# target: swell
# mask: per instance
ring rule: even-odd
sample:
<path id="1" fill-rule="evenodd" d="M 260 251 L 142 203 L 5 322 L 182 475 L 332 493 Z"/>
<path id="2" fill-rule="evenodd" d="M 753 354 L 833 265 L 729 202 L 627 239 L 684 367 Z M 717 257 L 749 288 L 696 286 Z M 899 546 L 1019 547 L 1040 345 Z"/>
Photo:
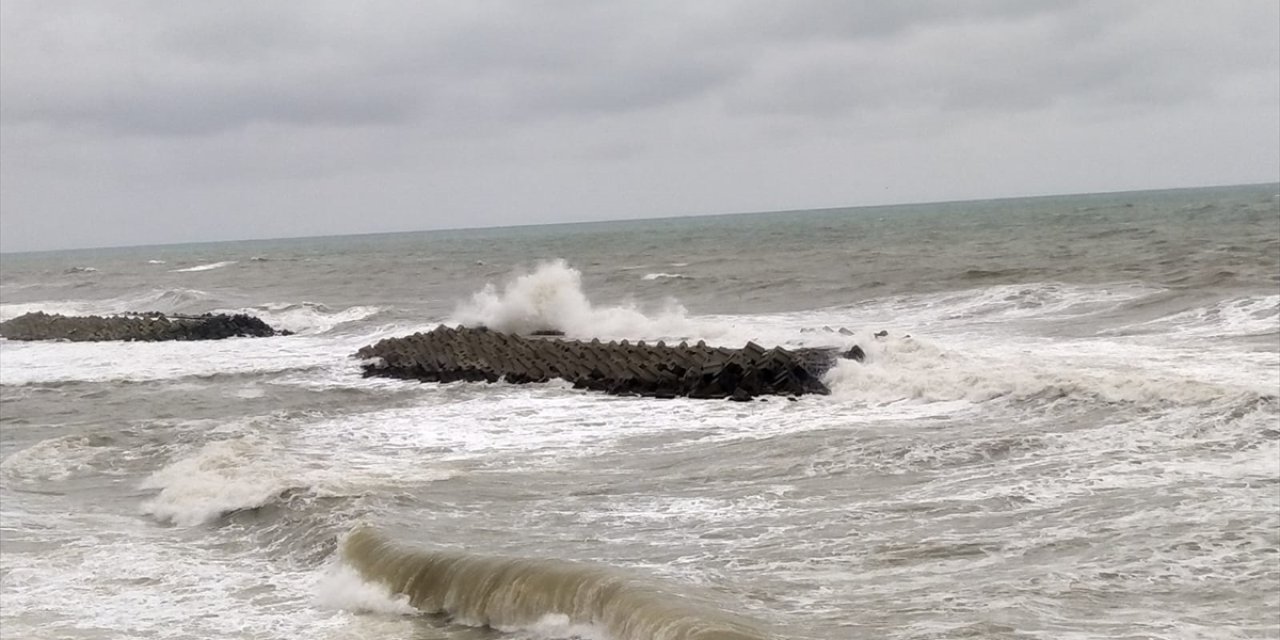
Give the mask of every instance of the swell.
<path id="1" fill-rule="evenodd" d="M 367 581 L 382 584 L 395 594 L 405 596 L 414 608 L 430 614 L 446 614 L 458 623 L 504 629 L 529 629 L 548 619 L 567 618 L 572 625 L 584 625 L 603 630 L 612 640 L 759 640 L 775 637 L 759 624 L 629 577 L 614 569 L 555 560 L 516 558 L 416 549 L 393 541 L 369 527 L 360 527 L 349 534 L 342 547 L 343 559 Z"/>

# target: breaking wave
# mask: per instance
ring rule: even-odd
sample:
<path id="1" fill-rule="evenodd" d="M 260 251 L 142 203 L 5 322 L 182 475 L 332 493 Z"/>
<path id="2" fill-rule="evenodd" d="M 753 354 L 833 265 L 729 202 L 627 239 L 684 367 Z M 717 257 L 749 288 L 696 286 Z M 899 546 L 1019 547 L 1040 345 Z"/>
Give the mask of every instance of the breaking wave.
<path id="1" fill-rule="evenodd" d="M 652 281 L 664 279 L 693 279 L 692 276 L 676 273 L 671 273 L 659 272 L 657 273 L 648 273 L 642 276 L 642 280 L 648 281 Z"/>
<path id="2" fill-rule="evenodd" d="M 1233 374 L 1230 368 L 1208 360 L 1203 352 L 1101 340 L 1079 340 L 1053 346 L 1025 344 L 1006 338 L 1002 344 L 966 343 L 962 350 L 944 347 L 928 339 L 899 334 L 868 338 L 864 333 L 849 343 L 859 345 L 867 355 L 863 363 L 840 359 L 824 378 L 837 399 L 883 404 L 907 400 L 984 402 L 1001 398 L 1020 400 L 1055 400 L 1073 398 L 1106 402 L 1163 405 L 1194 405 L 1236 397 L 1274 397 L 1280 379 L 1263 380 Z M 1255 358 L 1272 357 L 1260 353 Z"/>
<path id="3" fill-rule="evenodd" d="M 354 306 L 335 311 L 324 304 L 306 301 L 298 303 L 271 303 L 232 310 L 231 313 L 244 313 L 257 317 L 277 329 L 285 329 L 298 334 L 309 335 L 325 333 L 339 326 L 368 318 L 380 312 L 381 308 L 373 306 Z"/>
<path id="4" fill-rule="evenodd" d="M 280 448 L 262 438 L 246 438 L 210 442 L 193 455 L 176 461 L 154 473 L 141 484 L 142 489 L 159 489 L 159 494 L 141 505 L 142 512 L 178 526 L 193 526 L 214 521 L 233 512 L 262 507 L 280 500 L 285 500 L 298 491 L 313 490 L 320 482 L 310 471 L 288 463 L 288 458 Z"/>
<path id="5" fill-rule="evenodd" d="M 113 445 L 110 437 L 88 434 L 78 434 L 46 439 L 10 455 L 0 462 L 0 476 L 12 481 L 37 483 L 63 481 L 77 475 L 95 473 L 113 473 L 107 463 L 120 457 L 122 452 Z"/>
<path id="6" fill-rule="evenodd" d="M 858 303 L 859 309 L 880 311 L 899 322 L 916 325 L 927 323 L 999 323 L 1011 320 L 1050 320 L 1083 316 L 1114 310 L 1125 304 L 1159 293 L 1162 289 L 1135 283 L 1115 283 L 1099 286 L 1086 286 L 1047 282 L 1007 284 L 930 294 L 912 294 L 869 300 Z"/>
<path id="7" fill-rule="evenodd" d="M 0 320 L 6 320 L 31 312 L 41 311 L 51 314 L 74 315 L 109 315 L 136 311 L 172 313 L 204 311 L 216 298 L 211 294 L 201 290 L 182 288 L 156 289 L 143 293 L 101 300 L 58 300 L 26 303 L 0 304 Z"/>
<path id="8" fill-rule="evenodd" d="M 345 589 L 360 596 L 348 606 L 401 613 L 406 604 L 421 612 L 449 615 L 454 622 L 509 631 L 557 629 L 614 640 L 761 640 L 774 637 L 762 624 L 725 611 L 699 599 L 627 575 L 611 568 L 547 559 L 514 558 L 442 551 L 425 551 L 394 542 L 369 527 L 361 527 L 349 533 L 342 547 L 342 560 L 365 580 L 381 589 Z"/>
<path id="9" fill-rule="evenodd" d="M 1280 295 L 1238 297 L 1220 301 L 1139 324 L 1123 327 L 1113 333 L 1130 331 L 1173 333 L 1178 336 L 1214 338 L 1232 336 L 1262 336 L 1280 333 Z"/>
<path id="10" fill-rule="evenodd" d="M 453 315 L 453 321 L 470 326 L 484 326 L 501 331 L 520 333 L 555 330 L 574 338 L 679 339 L 694 336 L 714 336 L 724 332 L 725 328 L 690 319 L 685 309 L 673 300 L 655 315 L 647 315 L 633 306 L 595 307 L 582 290 L 581 273 L 561 260 L 540 264 L 534 272 L 516 277 L 500 290 L 491 283 L 475 294 L 469 302 L 459 305 Z"/>
<path id="11" fill-rule="evenodd" d="M 231 261 L 223 261 L 199 265 L 191 267 L 170 270 L 170 272 L 176 273 L 191 272 L 199 272 L 217 269 L 237 263 L 233 260 Z"/>

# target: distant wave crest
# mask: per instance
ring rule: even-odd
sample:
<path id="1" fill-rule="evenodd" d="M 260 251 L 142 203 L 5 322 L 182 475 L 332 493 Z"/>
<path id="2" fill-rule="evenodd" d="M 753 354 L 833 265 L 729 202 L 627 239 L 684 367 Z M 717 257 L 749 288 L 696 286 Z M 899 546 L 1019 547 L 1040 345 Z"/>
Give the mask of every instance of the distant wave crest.
<path id="1" fill-rule="evenodd" d="M 199 265 L 186 268 L 174 269 L 170 271 L 174 273 L 193 272 L 198 272 L 212 270 L 222 268 L 236 263 L 237 261 L 231 260 L 233 261 L 223 261 Z"/>
<path id="2" fill-rule="evenodd" d="M 279 302 L 232 310 L 233 313 L 245 313 L 259 318 L 277 329 L 285 329 L 300 334 L 318 334 L 327 332 L 339 326 L 369 318 L 382 310 L 375 306 L 354 306 L 338 310 L 334 310 L 323 304 L 305 301 L 297 303 Z"/>
<path id="3" fill-rule="evenodd" d="M 0 304 L 0 321 L 37 311 L 53 314 L 72 315 L 108 315 L 136 311 L 174 313 L 200 311 L 214 299 L 210 293 L 201 290 L 185 288 L 153 289 L 149 291 L 100 300 L 54 300 L 38 302 Z"/>

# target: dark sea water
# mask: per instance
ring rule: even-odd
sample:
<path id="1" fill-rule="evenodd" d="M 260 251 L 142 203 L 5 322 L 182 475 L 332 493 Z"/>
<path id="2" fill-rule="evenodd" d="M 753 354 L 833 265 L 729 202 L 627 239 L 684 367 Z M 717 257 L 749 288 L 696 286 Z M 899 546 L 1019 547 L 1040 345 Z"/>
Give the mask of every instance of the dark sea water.
<path id="1" fill-rule="evenodd" d="M 0 255 L 0 319 L 35 310 L 63 313 L 244 311 L 296 335 L 199 343 L 0 343 L 0 633 L 4 638 L 665 639 L 796 638 L 1280 638 L 1280 185 L 1272 185 L 590 224 Z M 686 339 L 725 345 L 864 347 L 866 363 L 842 362 L 827 375 L 832 395 L 748 403 L 615 397 L 571 389 L 569 385 L 429 384 L 362 378 L 353 351 L 379 339 L 428 329 L 444 321 L 516 331 L 552 325 L 577 338 Z"/>

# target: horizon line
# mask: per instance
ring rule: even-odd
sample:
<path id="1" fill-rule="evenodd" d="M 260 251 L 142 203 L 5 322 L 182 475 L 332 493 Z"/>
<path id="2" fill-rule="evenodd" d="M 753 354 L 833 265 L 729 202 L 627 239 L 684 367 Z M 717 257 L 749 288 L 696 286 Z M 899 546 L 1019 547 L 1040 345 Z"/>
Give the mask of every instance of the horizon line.
<path id="1" fill-rule="evenodd" d="M 464 227 L 441 227 L 346 233 L 330 233 L 313 235 L 257 237 L 133 244 L 9 251 L 0 251 L 0 256 L 29 254 L 184 246 L 189 245 L 209 245 L 248 242 L 262 242 L 333 238 L 350 238 L 419 233 L 514 229 L 524 228 L 673 220 L 691 218 L 705 218 L 864 209 L 946 205 L 968 203 L 1109 195 L 1227 188 L 1260 187 L 1270 185 L 1280 185 L 1280 181 L 1156 188 L 1128 189 L 1121 190 L 998 196 L 987 198 L 965 198 L 959 199 L 830 206 L 707 213 L 690 213 L 644 217 L 501 224 Z"/>

